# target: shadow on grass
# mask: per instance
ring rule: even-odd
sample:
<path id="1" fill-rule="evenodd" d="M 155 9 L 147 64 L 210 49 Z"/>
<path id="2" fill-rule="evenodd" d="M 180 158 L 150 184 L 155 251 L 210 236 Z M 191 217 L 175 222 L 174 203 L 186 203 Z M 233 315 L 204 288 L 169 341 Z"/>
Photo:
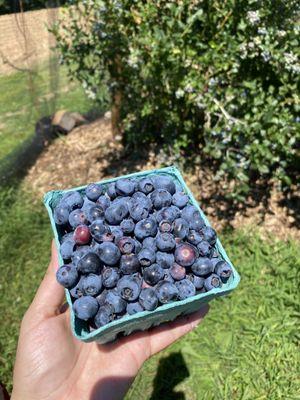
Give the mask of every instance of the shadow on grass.
<path id="1" fill-rule="evenodd" d="M 158 400 L 162 399 L 167 400 L 185 400 L 185 393 L 178 391 L 174 391 L 174 388 L 180 383 L 190 376 L 189 372 L 184 359 L 181 352 L 176 352 L 160 360 L 156 374 L 153 384 L 154 387 L 150 400 Z"/>

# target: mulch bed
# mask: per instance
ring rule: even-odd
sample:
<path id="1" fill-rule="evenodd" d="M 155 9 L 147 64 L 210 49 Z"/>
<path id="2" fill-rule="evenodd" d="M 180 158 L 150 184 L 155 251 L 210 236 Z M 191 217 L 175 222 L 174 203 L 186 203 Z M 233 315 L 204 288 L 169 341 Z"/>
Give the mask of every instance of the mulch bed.
<path id="1" fill-rule="evenodd" d="M 157 157 L 152 153 L 137 158 L 129 155 L 120 143 L 112 138 L 110 119 L 102 118 L 90 123 L 79 126 L 66 136 L 59 137 L 46 148 L 29 171 L 24 181 L 24 188 L 34 192 L 39 200 L 47 190 L 62 189 L 83 185 L 87 183 L 127 173 L 159 167 Z M 268 201 L 255 202 L 251 198 L 247 199 L 247 206 L 243 205 L 233 208 L 227 200 L 215 195 L 218 183 L 214 181 L 211 171 L 207 169 L 197 169 L 192 173 L 185 173 L 184 176 L 189 186 L 213 225 L 218 230 L 230 225 L 235 228 L 247 226 L 251 231 L 251 226 L 259 229 L 264 237 L 276 236 L 281 239 L 295 238 L 300 240 L 300 234 L 295 217 L 295 212 L 288 207 L 281 193 L 274 188 Z"/>

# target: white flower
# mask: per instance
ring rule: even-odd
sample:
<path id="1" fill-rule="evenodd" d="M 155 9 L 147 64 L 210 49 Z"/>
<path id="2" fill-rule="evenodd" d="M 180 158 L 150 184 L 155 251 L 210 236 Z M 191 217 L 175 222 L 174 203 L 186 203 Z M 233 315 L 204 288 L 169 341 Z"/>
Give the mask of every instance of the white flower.
<path id="1" fill-rule="evenodd" d="M 260 20 L 259 12 L 258 10 L 256 11 L 248 11 L 247 14 L 247 18 L 251 25 L 254 25 L 261 21 Z"/>
<path id="2" fill-rule="evenodd" d="M 282 30 L 278 30 L 278 36 L 280 37 L 284 37 L 286 35 L 286 31 Z"/>
<path id="3" fill-rule="evenodd" d="M 193 85 L 187 84 L 184 89 L 184 91 L 188 93 L 192 93 L 194 90 L 195 89 L 191 86 Z"/>
<path id="4" fill-rule="evenodd" d="M 262 35 L 266 35 L 267 33 L 267 32 L 266 28 L 262 27 L 260 28 L 258 28 L 258 34 Z"/>
<path id="5" fill-rule="evenodd" d="M 203 102 L 203 97 L 200 93 L 195 99 L 196 106 L 201 109 L 205 108 L 205 104 Z"/>
<path id="6" fill-rule="evenodd" d="M 180 89 L 177 89 L 175 93 L 176 98 L 178 98 L 178 99 L 183 97 L 185 93 L 184 94 L 184 90 Z"/>
<path id="7" fill-rule="evenodd" d="M 271 58 L 270 52 L 266 51 L 265 51 L 263 52 L 262 53 L 262 57 L 264 61 L 264 62 L 268 62 Z"/>

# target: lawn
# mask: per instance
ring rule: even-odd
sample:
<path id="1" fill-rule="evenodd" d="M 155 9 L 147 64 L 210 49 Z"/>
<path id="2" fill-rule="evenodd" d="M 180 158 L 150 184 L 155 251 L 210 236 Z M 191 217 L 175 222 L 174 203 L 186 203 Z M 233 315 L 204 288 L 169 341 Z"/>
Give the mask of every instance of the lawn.
<path id="1" fill-rule="evenodd" d="M 52 78 L 48 64 L 42 64 L 31 77 L 28 73 L 20 72 L 7 76 L 0 77 L 0 108 L 1 112 L 0 117 L 0 160 L 6 156 L 18 146 L 26 139 L 33 135 L 36 122 L 43 116 L 51 115 L 55 109 L 67 109 L 84 113 L 90 110 L 93 106 L 93 102 L 86 97 L 82 88 L 77 84 L 69 83 L 65 67 L 60 67 L 58 71 L 58 75 Z"/>
<path id="2" fill-rule="evenodd" d="M 254 231 L 249 228 L 244 230 L 223 232 L 220 235 L 227 251 L 240 273 L 242 278 L 240 285 L 229 297 L 213 301 L 209 314 L 198 328 L 183 339 L 147 362 L 137 377 L 126 399 L 193 399 L 267 399 L 298 399 L 299 389 L 299 299 L 297 277 L 299 269 L 300 250 L 298 244 L 292 241 L 285 243 L 272 239 L 263 241 Z M 22 316 L 32 299 L 46 268 L 50 252 L 51 233 L 47 215 L 40 201 L 33 201 L 30 194 L 12 188 L 1 191 L 0 205 L 1 237 L 0 249 L 1 265 L 0 285 L 1 289 L 0 306 L 3 318 L 0 328 L 0 379 L 11 389 L 11 374 L 16 346 L 19 326 Z"/>

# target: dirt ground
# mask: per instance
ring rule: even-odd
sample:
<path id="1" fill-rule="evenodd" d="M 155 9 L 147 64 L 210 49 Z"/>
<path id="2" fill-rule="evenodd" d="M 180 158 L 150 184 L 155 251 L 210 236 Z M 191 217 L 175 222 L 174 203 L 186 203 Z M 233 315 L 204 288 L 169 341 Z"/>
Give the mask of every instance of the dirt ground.
<path id="1" fill-rule="evenodd" d="M 138 157 L 128 156 L 128 148 L 126 154 L 120 142 L 114 140 L 112 136 L 110 120 L 106 118 L 102 118 L 88 124 L 77 127 L 66 136 L 61 136 L 47 147 L 30 170 L 24 181 L 25 188 L 35 192 L 39 200 L 47 190 L 63 189 L 81 185 L 122 174 L 159 167 L 157 159 L 153 153 Z M 183 173 L 187 183 L 214 227 L 219 230 L 229 225 L 235 228 L 247 226 L 247 229 L 258 228 L 264 237 L 274 236 L 285 240 L 292 237 L 300 240 L 300 233 L 297 217 L 297 207 L 294 207 L 295 199 L 286 200 L 276 189 L 272 189 L 268 200 L 254 201 L 247 199 L 247 206 L 234 207 L 225 199 L 215 195 L 217 183 L 213 180 L 213 176 L 209 170 L 197 170 L 192 173 Z"/>

